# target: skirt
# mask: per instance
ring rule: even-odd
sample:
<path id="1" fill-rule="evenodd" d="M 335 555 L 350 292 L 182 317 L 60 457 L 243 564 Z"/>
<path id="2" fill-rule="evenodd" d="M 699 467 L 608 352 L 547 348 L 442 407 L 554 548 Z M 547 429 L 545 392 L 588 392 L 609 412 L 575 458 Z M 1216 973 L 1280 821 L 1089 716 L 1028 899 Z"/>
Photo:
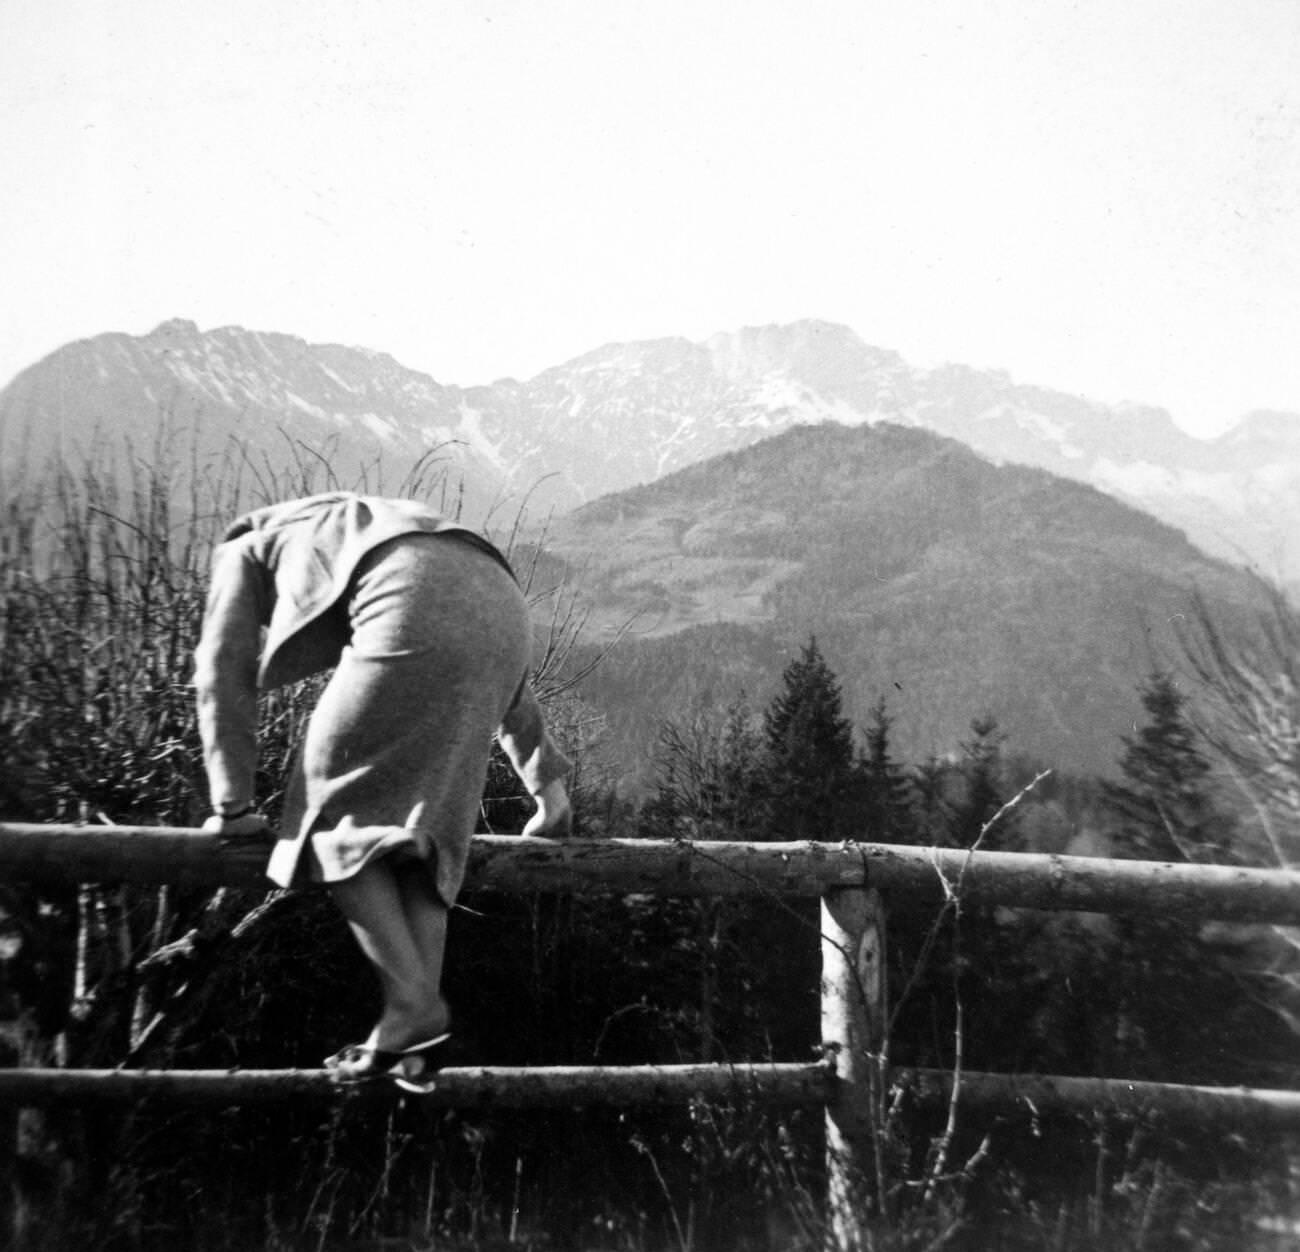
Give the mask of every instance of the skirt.
<path id="1" fill-rule="evenodd" d="M 438 896 L 450 908 L 461 889 L 495 733 L 526 680 L 530 657 L 530 627 L 525 599 L 512 577 L 491 555 L 455 535 L 412 534 L 389 541 L 366 556 L 355 571 L 344 603 L 349 639 L 310 719 L 289 779 L 281 838 L 273 849 L 267 873 L 280 886 L 343 880 L 385 854 L 415 856 L 428 864 Z"/>

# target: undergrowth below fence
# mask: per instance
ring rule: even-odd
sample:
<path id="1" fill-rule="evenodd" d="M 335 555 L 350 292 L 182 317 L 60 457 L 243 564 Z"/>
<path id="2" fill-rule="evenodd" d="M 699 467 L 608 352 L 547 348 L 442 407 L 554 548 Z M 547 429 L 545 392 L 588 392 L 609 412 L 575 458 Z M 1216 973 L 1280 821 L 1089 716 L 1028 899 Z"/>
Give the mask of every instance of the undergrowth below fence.
<path id="1" fill-rule="evenodd" d="M 105 1252 L 299 1252 L 547 1250 L 582 1252 L 823 1252 L 827 1235 L 820 1181 L 820 1112 L 776 1115 L 739 1104 L 702 1106 L 648 1116 L 597 1109 L 548 1114 L 427 1112 L 414 1100 L 381 1115 L 358 1116 L 344 1099 L 333 1111 L 235 1110 L 213 1114 L 139 1107 L 123 1119 L 78 1115 L 63 1124 L 96 1163 L 72 1190 L 30 1202 L 11 1247 L 101 1249 Z M 1156 1248 L 1192 1252 L 1281 1252 L 1295 1244 L 1261 1226 L 1261 1214 L 1286 1214 L 1285 1179 L 1244 1178 L 1192 1158 L 1180 1165 L 1144 1150 L 1140 1128 L 1091 1126 L 1075 1121 L 1030 1129 L 1009 1123 L 993 1128 L 998 1148 L 973 1177 L 945 1184 L 924 1205 L 904 1201 L 890 1218 L 867 1222 L 872 1248 L 885 1252 L 946 1248 L 1016 1252 L 1125 1252 Z M 1023 1153 L 1027 1136 L 1052 1158 L 1029 1169 L 1006 1163 Z"/>

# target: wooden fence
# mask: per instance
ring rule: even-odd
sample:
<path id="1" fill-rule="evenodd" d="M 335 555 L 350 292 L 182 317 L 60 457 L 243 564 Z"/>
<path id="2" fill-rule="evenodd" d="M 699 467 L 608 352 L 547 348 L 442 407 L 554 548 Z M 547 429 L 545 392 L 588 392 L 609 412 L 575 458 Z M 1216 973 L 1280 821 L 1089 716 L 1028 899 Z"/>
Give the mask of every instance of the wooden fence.
<path id="1" fill-rule="evenodd" d="M 951 1100 L 957 1076 L 940 1070 L 878 1071 L 885 1006 L 885 901 L 892 896 L 1033 909 L 1158 914 L 1165 917 L 1300 926 L 1300 872 L 1010 853 L 958 851 L 861 843 L 761 843 L 619 840 L 555 841 L 480 835 L 471 850 L 468 885 L 514 892 L 607 892 L 667 895 L 774 895 L 821 899 L 823 1063 L 602 1067 L 470 1068 L 445 1070 L 430 1102 L 451 1106 L 500 1107 L 666 1104 L 740 1096 L 767 1104 L 822 1105 L 826 1108 L 828 1195 L 836 1239 L 846 1248 L 862 1243 L 856 1198 L 871 1151 L 873 1092 L 909 1090 L 919 1100 Z M 188 829 L 0 824 L 0 873 L 11 881 L 167 883 L 256 887 L 264 884 L 265 847 L 223 845 L 216 837 Z M 1300 1131 L 1300 1093 L 1049 1076 L 962 1072 L 959 1097 L 963 1108 L 1144 1116 Z M 324 1071 L 209 1071 L 0 1069 L 0 1104 L 22 1106 L 159 1099 L 227 1105 L 269 1101 L 338 1099 L 340 1093 Z M 361 1099 L 392 1099 L 387 1085 L 369 1090 Z"/>

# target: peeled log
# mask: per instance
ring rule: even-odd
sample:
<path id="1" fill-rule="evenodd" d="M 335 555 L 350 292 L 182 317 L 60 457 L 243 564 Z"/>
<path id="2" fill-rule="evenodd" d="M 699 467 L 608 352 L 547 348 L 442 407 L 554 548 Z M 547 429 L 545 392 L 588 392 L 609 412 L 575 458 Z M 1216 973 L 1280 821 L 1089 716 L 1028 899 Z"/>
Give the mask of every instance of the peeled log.
<path id="1" fill-rule="evenodd" d="M 404 1097 L 432 1107 L 491 1108 L 560 1108 L 588 1106 L 682 1105 L 698 1098 L 714 1103 L 730 1100 L 785 1106 L 814 1105 L 826 1100 L 830 1075 L 822 1064 L 695 1065 L 603 1067 L 451 1068 L 439 1074 L 437 1090 L 427 1096 L 409 1096 L 383 1079 L 346 1088 L 334 1083 L 326 1070 L 140 1070 L 0 1069 L 0 1106 L 130 1104 L 155 1099 L 170 1105 L 230 1106 L 247 1104 L 352 1100 L 373 1103 Z"/>
<path id="2" fill-rule="evenodd" d="M 438 1090 L 427 1096 L 405 1096 L 393 1085 L 382 1081 L 341 1089 L 324 1070 L 116 1070 L 0 1069 L 0 1107 L 68 1105 L 133 1105 L 155 1099 L 163 1106 L 352 1102 L 381 1105 L 402 1097 L 431 1108 L 452 1107 L 490 1109 L 661 1106 L 684 1105 L 696 1099 L 790 1107 L 825 1105 L 832 1096 L 833 1073 L 827 1065 L 813 1064 L 695 1065 L 604 1067 L 452 1068 L 440 1074 Z M 1300 1131 L 1300 1091 L 1179 1085 L 1109 1079 L 965 1072 L 962 1077 L 961 1108 L 968 1114 L 1101 1116 Z M 899 1070 L 891 1072 L 889 1085 L 925 1105 L 948 1100 L 953 1076 L 944 1070 Z"/>
<path id="3" fill-rule="evenodd" d="M 1300 925 L 1300 872 L 1016 853 L 962 851 L 864 843 L 781 842 L 777 843 L 659 841 L 619 839 L 554 841 L 506 836 L 477 836 L 470 852 L 468 887 L 518 892 L 601 891 L 663 895 L 777 895 L 815 897 L 840 887 L 869 886 L 915 899 L 942 901 L 946 890 L 960 890 L 966 904 L 1111 913 L 1155 912 L 1169 918 Z M 223 846 L 214 835 L 179 828 L 74 826 L 0 823 L 0 876 L 9 881 L 132 882 L 263 887 L 269 844 Z"/>
<path id="4" fill-rule="evenodd" d="M 1300 1131 L 1300 1091 L 1183 1085 L 1096 1078 L 966 1072 L 962 1077 L 960 1107 L 967 1113 L 1006 1115 L 1018 1110 L 1029 1116 L 1056 1114 L 1151 1119 L 1172 1123 L 1246 1126 L 1261 1129 Z M 898 1070 L 891 1072 L 891 1086 L 908 1091 L 923 1104 L 948 1100 L 952 1089 L 952 1074 L 938 1070 Z"/>

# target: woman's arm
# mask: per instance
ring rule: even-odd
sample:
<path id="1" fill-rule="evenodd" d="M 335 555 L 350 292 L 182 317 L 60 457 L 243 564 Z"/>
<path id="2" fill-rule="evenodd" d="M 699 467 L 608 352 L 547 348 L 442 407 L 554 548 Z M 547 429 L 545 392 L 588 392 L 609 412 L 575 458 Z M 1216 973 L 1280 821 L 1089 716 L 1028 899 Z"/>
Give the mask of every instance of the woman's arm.
<path id="1" fill-rule="evenodd" d="M 540 708 L 530 684 L 525 680 L 499 731 L 498 738 L 513 768 L 538 806 L 522 833 L 531 836 L 567 836 L 572 830 L 572 811 L 564 781 L 572 764 L 549 737 Z"/>
<path id="2" fill-rule="evenodd" d="M 237 813 L 252 807 L 257 759 L 257 677 L 262 625 L 268 620 L 270 605 L 266 570 L 253 551 L 253 535 L 220 545 L 215 556 L 201 635 L 195 651 L 195 680 L 198 719 L 212 806 L 215 813 Z"/>

